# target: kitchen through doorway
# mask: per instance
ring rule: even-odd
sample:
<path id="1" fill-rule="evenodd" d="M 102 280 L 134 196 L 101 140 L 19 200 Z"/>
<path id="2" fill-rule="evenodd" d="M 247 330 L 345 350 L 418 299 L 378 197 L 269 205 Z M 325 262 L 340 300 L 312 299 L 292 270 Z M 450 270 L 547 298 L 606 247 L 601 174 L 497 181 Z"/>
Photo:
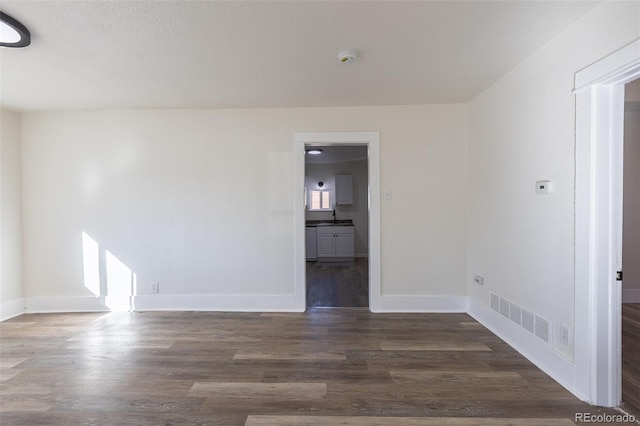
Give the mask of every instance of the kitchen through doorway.
<path id="1" fill-rule="evenodd" d="M 622 408 L 640 418 L 640 384 L 638 379 L 640 375 L 640 262 L 640 197 L 640 78 L 625 85 L 625 97 L 623 142 L 624 146 L 623 181 L 622 272 L 622 323 L 621 374 Z"/>
<path id="2" fill-rule="evenodd" d="M 364 145 L 317 145 L 305 147 L 305 213 L 306 307 L 369 307 L 369 180 L 368 148 Z"/>

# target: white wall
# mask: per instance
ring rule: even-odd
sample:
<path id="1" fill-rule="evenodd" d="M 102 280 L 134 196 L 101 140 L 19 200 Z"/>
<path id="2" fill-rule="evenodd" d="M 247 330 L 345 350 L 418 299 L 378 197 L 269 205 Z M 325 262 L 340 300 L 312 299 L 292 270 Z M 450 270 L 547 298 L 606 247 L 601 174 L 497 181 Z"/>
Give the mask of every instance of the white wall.
<path id="1" fill-rule="evenodd" d="M 355 238 L 354 247 L 356 257 L 368 257 L 368 187 L 367 160 L 329 164 L 305 164 L 305 170 L 308 191 L 317 188 L 317 182 L 323 181 L 326 187 L 335 190 L 335 175 L 347 174 L 352 176 L 354 193 L 353 194 L 353 205 L 335 205 L 337 220 L 353 219 Z M 306 211 L 306 220 L 333 220 L 333 212 Z"/>
<path id="2" fill-rule="evenodd" d="M 21 194 L 21 157 L 20 134 L 20 118 L 18 114 L 2 109 L 0 113 L 0 207 L 0 321 L 19 314 L 24 310 L 22 279 L 22 233 L 21 210 L 22 201 Z"/>
<path id="3" fill-rule="evenodd" d="M 71 306 L 78 310 L 96 306 L 79 300 L 95 298 L 84 284 L 82 233 L 86 233 L 99 244 L 102 257 L 106 249 L 136 274 L 138 295 L 149 295 L 151 282 L 160 282 L 160 295 L 148 296 L 144 306 L 156 306 L 153 297 L 172 296 L 163 300 L 165 309 L 190 307 L 220 309 L 294 309 L 293 220 L 293 133 L 300 131 L 381 131 L 381 177 L 384 188 L 393 188 L 393 198 L 382 205 L 382 293 L 404 295 L 465 295 L 466 241 L 466 107 L 462 105 L 433 106 L 226 110 L 113 111 L 53 113 L 30 113 L 22 115 L 24 206 L 24 277 L 27 306 L 33 310 L 53 310 Z M 103 258 L 100 273 L 104 296 L 106 275 Z"/>
<path id="4" fill-rule="evenodd" d="M 483 305 L 489 305 L 489 292 L 493 291 L 552 322 L 553 349 L 571 359 L 573 355 L 573 344 L 565 345 L 560 340 L 560 325 L 573 329 L 574 305 L 574 200 L 575 97 L 572 92 L 574 73 L 640 37 L 640 2 L 604 2 L 590 12 L 469 103 L 469 195 L 468 278 L 470 296 Z M 551 195 L 536 195 L 534 189 L 535 181 L 544 179 L 552 180 L 554 188 Z M 485 279 L 483 287 L 473 284 L 470 277 L 480 273 Z"/>
<path id="5" fill-rule="evenodd" d="M 623 223 L 623 267 L 624 273 L 622 285 L 624 294 L 629 300 L 633 298 L 636 302 L 640 302 L 640 291 L 631 292 L 627 290 L 640 290 L 640 150 L 640 80 L 636 80 L 625 87 L 626 101 L 625 105 L 624 130 L 624 192 Z M 633 293 L 638 293 L 637 298 L 631 297 Z"/>

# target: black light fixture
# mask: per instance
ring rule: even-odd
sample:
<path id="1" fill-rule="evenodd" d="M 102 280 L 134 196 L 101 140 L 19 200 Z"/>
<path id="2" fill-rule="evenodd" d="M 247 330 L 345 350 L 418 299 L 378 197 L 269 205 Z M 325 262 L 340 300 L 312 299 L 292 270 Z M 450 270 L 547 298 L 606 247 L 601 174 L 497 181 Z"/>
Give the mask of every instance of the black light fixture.
<path id="1" fill-rule="evenodd" d="M 10 16 L 0 11 L 0 46 L 5 47 L 14 47 L 14 48 L 30 46 L 31 38 L 30 33 L 26 27 L 18 21 Z"/>

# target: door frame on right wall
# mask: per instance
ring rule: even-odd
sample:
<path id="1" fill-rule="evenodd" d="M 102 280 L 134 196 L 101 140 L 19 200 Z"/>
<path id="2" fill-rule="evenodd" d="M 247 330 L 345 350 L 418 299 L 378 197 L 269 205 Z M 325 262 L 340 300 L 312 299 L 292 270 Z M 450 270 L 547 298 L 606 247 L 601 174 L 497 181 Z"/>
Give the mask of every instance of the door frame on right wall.
<path id="1" fill-rule="evenodd" d="M 622 192 L 624 101 L 624 85 L 640 77 L 640 39 L 632 43 L 577 73 L 575 77 L 576 107 L 576 147 L 575 262 L 574 388 L 591 404 L 613 407 L 621 403 L 621 314 L 622 294 L 620 281 L 616 281 L 616 272 L 622 268 Z"/>

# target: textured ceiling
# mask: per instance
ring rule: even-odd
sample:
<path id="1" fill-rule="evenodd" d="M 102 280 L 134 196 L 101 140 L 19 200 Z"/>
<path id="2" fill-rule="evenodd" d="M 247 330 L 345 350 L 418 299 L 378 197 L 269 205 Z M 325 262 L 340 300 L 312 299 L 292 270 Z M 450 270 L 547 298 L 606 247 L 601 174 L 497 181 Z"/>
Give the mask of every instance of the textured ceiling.
<path id="1" fill-rule="evenodd" d="M 24 23 L 32 32 L 32 45 L 24 49 L 0 49 L 0 100 L 3 107 L 17 111 L 35 111 L 128 108 L 295 107 L 416 104 L 464 102 L 471 99 L 597 4 L 589 1 L 379 1 L 129 1 L 46 1 L 2 0 L 0 9 Z M 360 53 L 356 62 L 347 65 L 337 62 L 337 53 L 348 48 Z"/>

